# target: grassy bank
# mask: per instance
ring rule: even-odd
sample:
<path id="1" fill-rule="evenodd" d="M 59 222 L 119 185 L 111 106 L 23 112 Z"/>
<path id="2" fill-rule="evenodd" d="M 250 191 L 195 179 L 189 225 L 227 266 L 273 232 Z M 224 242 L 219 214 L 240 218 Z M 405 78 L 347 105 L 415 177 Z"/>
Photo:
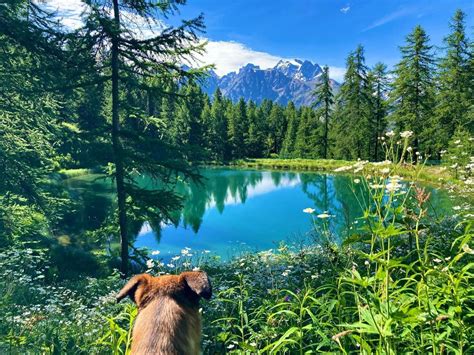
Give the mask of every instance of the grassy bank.
<path id="1" fill-rule="evenodd" d="M 231 162 L 231 166 L 259 169 L 287 170 L 304 171 L 315 171 L 337 173 L 354 173 L 359 175 L 364 174 L 374 174 L 383 167 L 393 169 L 396 164 L 366 163 L 363 169 L 355 172 L 357 162 L 353 161 L 324 159 L 243 159 Z M 455 178 L 445 167 L 439 166 L 422 166 L 407 164 L 397 166 L 397 173 L 401 176 L 410 179 L 432 183 L 437 185 L 448 184 L 462 185 L 463 182 Z M 348 167 L 355 167 L 352 169 L 343 169 Z"/>

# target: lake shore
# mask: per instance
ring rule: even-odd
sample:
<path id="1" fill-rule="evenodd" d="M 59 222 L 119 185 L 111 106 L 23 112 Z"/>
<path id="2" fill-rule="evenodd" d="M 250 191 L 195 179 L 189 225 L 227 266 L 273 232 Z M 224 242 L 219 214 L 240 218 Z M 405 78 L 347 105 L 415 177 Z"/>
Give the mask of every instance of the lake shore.
<path id="1" fill-rule="evenodd" d="M 282 170 L 305 171 L 324 172 L 352 174 L 353 170 L 344 168 L 352 166 L 358 161 L 337 160 L 329 159 L 281 159 L 244 159 L 233 161 L 228 165 L 235 167 L 259 169 Z M 410 179 L 422 182 L 427 182 L 439 186 L 451 185 L 457 188 L 462 188 L 467 185 L 461 180 L 456 178 L 443 166 L 414 165 L 406 164 L 406 165 L 396 165 L 396 173 L 401 176 Z M 378 170 L 382 167 L 395 168 L 394 164 L 384 164 L 378 163 L 367 163 L 364 167 L 364 172 L 370 173 Z"/>

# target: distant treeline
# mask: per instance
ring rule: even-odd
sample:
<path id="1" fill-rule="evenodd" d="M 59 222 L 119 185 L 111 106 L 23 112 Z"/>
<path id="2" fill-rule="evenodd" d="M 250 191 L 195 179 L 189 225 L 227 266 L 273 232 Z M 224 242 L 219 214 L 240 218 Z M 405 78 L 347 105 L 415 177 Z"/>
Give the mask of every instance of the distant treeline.
<path id="1" fill-rule="evenodd" d="M 338 93 L 333 92 L 329 80 L 328 67 L 324 68 L 320 83 L 314 89 L 314 106 L 298 108 L 291 102 L 285 107 L 265 99 L 259 106 L 252 101 L 246 102 L 242 99 L 235 103 L 224 97 L 218 89 L 211 99 L 202 91 L 197 83 L 191 83 L 183 86 L 178 90 L 181 98 L 163 97 L 159 105 L 153 108 L 152 114 L 162 118 L 169 128 L 169 136 L 178 144 L 199 146 L 204 157 L 218 161 L 224 161 L 248 157 L 256 158 L 278 156 L 286 158 L 306 158 L 365 159 L 376 161 L 384 158 L 382 137 L 387 130 L 401 131 L 412 130 L 415 137 L 413 150 L 437 160 L 456 130 L 464 130 L 472 133 L 474 116 L 474 43 L 468 39 L 465 29 L 465 13 L 457 10 L 450 24 L 451 32 L 446 36 L 441 56 L 436 56 L 428 36 L 419 25 L 406 38 L 406 42 L 401 48 L 401 60 L 390 73 L 382 62 L 370 68 L 365 64 L 364 49 L 361 45 L 348 55 L 344 81 Z"/>

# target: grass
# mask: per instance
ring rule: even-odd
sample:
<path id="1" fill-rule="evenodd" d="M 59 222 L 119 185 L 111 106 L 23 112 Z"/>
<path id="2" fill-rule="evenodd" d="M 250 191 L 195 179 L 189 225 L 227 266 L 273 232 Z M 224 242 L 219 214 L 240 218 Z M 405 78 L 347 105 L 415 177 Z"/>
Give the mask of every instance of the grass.
<path id="1" fill-rule="evenodd" d="M 314 171 L 338 173 L 336 170 L 337 169 L 353 165 L 358 162 L 353 161 L 326 159 L 284 159 L 277 158 L 273 159 L 245 159 L 232 162 L 231 166 L 259 169 L 289 170 L 304 171 Z M 454 177 L 445 167 L 439 166 L 423 166 L 423 170 L 414 165 L 406 164 L 398 166 L 397 171 L 399 175 L 408 179 L 415 179 L 418 181 L 428 182 L 436 185 L 451 184 L 459 185 L 463 183 Z M 376 163 L 369 163 L 364 166 L 364 172 L 370 173 L 380 169 L 380 165 Z M 387 164 L 386 167 L 394 168 L 395 164 Z M 348 174 L 349 170 L 338 172 Z"/>
<path id="2" fill-rule="evenodd" d="M 314 226 L 308 237 L 315 241 L 311 245 L 296 249 L 283 244 L 274 250 L 248 254 L 225 263 L 218 262 L 211 257 L 184 249 L 170 265 L 161 260 L 148 260 L 146 272 L 156 275 L 176 273 L 196 267 L 205 270 L 213 281 L 214 295 L 210 302 L 202 302 L 203 326 L 203 354 L 306 354 L 310 353 L 345 354 L 474 354 L 474 265 L 472 205 L 462 202 L 450 216 L 433 217 L 427 213 L 430 194 L 415 184 L 400 183 L 400 175 L 407 174 L 415 181 L 435 175 L 433 171 L 424 172 L 421 166 L 407 166 L 402 162 L 386 165 L 332 161 L 309 161 L 300 160 L 298 164 L 358 174 L 349 184 L 364 212 L 358 223 L 351 226 L 352 235 L 341 244 L 335 242 L 338 238 L 330 232 L 329 224 L 332 217 L 328 214 L 315 214 L 311 208 L 305 209 Z M 48 249 L 33 249 L 30 243 L 0 250 L 0 328 L 0 353 L 85 354 L 127 354 L 130 348 L 131 331 L 137 311 L 132 303 L 117 304 L 113 299 L 123 282 L 116 273 L 99 279 L 91 278 L 59 282 L 48 257 Z M 364 186 L 364 195 L 357 194 L 359 184 Z M 284 169 L 292 169 L 288 162 Z M 405 140 L 404 151 L 409 143 Z"/>
<path id="3" fill-rule="evenodd" d="M 89 175 L 94 173 L 94 169 L 79 168 L 75 168 L 77 169 L 62 169 L 57 172 L 65 179 L 69 178 L 80 177 L 80 176 Z"/>

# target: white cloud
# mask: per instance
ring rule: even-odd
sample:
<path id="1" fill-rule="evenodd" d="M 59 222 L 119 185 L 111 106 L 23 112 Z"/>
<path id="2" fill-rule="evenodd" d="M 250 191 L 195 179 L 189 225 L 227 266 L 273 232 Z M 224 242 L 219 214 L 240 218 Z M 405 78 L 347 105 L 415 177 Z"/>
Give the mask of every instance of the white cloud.
<path id="1" fill-rule="evenodd" d="M 350 5 L 348 5 L 344 7 L 339 10 L 344 14 L 347 14 L 350 10 L 351 9 Z"/>
<path id="2" fill-rule="evenodd" d="M 340 84 L 344 80 L 344 76 L 346 72 L 346 68 L 342 67 L 329 66 L 329 77 L 339 82 Z"/>
<path id="3" fill-rule="evenodd" d="M 373 23 L 363 30 L 363 32 L 379 27 L 395 20 L 401 17 L 408 15 L 413 12 L 414 8 L 404 8 L 399 10 L 398 10 L 387 15 L 373 22 Z"/>
<path id="4" fill-rule="evenodd" d="M 263 69 L 271 68 L 275 66 L 279 60 L 293 60 L 268 53 L 254 50 L 241 43 L 232 41 L 209 41 L 206 47 L 206 53 L 198 59 L 205 65 L 215 64 L 215 71 L 220 77 L 233 71 L 238 71 L 239 69 L 247 64 L 251 63 L 258 66 Z M 337 81 L 342 81 L 345 72 L 344 68 L 329 66 L 330 77 Z"/>
<path id="5" fill-rule="evenodd" d="M 81 20 L 81 14 L 87 9 L 87 5 L 86 5 L 80 0 L 49 0 L 43 1 L 39 0 L 35 0 L 35 2 L 43 5 L 48 11 L 53 12 L 57 12 L 58 17 L 63 25 L 71 29 L 77 29 L 83 24 Z"/>
<path id="6" fill-rule="evenodd" d="M 209 41 L 206 48 L 206 54 L 199 58 L 202 64 L 214 64 L 216 73 L 221 76 L 233 71 L 237 71 L 242 67 L 249 63 L 260 66 L 260 68 L 265 69 L 274 67 L 279 60 L 287 58 L 260 51 L 253 50 L 241 43 L 232 41 Z M 61 22 L 67 27 L 73 30 L 78 28 L 82 25 L 81 14 L 87 10 L 87 6 L 80 0 L 33 0 L 46 7 L 49 11 L 56 12 Z M 134 33 L 140 37 L 147 38 L 157 34 L 165 27 L 164 23 L 158 22 L 149 26 L 145 19 L 130 13 L 123 13 L 123 20 L 131 26 Z M 346 69 L 330 66 L 330 77 L 335 80 L 342 81 Z M 344 13 L 350 10 L 349 4 L 347 10 L 341 9 Z"/>
<path id="7" fill-rule="evenodd" d="M 221 41 L 209 41 L 206 47 L 206 53 L 199 59 L 205 64 L 214 64 L 216 73 L 220 76 L 224 75 L 232 71 L 236 71 L 243 66 L 249 63 L 257 65 L 264 69 L 273 67 L 283 57 L 276 56 L 265 52 L 255 51 L 247 47 L 241 43 L 230 41 L 231 42 Z"/>

